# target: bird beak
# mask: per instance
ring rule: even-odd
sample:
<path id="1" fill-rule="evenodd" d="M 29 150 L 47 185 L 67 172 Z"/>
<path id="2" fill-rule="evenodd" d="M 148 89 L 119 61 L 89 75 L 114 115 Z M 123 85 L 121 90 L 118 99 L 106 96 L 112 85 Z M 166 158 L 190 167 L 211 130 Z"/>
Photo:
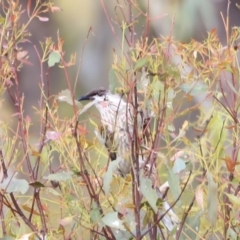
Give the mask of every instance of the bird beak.
<path id="1" fill-rule="evenodd" d="M 78 99 L 78 101 L 91 100 L 90 96 L 89 95 L 85 95 L 83 96 Z"/>

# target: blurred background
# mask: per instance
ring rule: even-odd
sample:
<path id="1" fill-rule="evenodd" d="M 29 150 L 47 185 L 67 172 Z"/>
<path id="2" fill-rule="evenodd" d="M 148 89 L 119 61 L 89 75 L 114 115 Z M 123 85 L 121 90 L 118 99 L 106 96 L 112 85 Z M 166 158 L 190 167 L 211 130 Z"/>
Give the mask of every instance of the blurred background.
<path id="1" fill-rule="evenodd" d="M 69 75 L 73 84 L 77 81 L 77 86 L 75 92 L 77 98 L 95 88 L 102 87 L 108 87 L 108 75 L 112 65 L 114 51 L 119 51 L 120 47 L 117 42 L 116 38 L 122 39 L 122 33 L 116 21 L 116 14 L 120 14 L 120 7 L 128 16 L 128 0 L 111 1 L 103 0 L 67 0 L 55 0 L 55 5 L 61 8 L 61 11 L 44 15 L 49 18 L 49 22 L 41 22 L 36 18 L 29 27 L 31 35 L 30 42 L 25 43 L 21 46 L 29 52 L 29 60 L 34 66 L 25 65 L 19 74 L 21 89 L 25 96 L 25 114 L 30 116 L 33 120 L 38 118 L 32 107 L 38 105 L 40 94 L 39 82 L 40 78 L 39 60 L 34 49 L 34 44 L 40 50 L 39 41 L 43 41 L 47 37 L 51 37 L 56 40 L 58 30 L 60 36 L 65 40 L 64 49 L 67 61 L 71 53 L 77 52 L 77 64 L 69 69 Z M 163 0 L 138 0 L 137 2 L 142 12 L 147 12 L 148 7 L 151 20 L 150 25 L 149 38 L 168 35 L 171 30 L 171 26 L 174 18 L 173 35 L 175 39 L 186 42 L 193 38 L 200 41 L 204 39 L 208 31 L 216 28 L 223 45 L 226 41 L 226 37 L 223 23 L 220 12 L 226 17 L 228 0 L 171 0 L 167 1 Z M 50 69 L 50 90 L 52 95 L 56 95 L 62 90 L 67 88 L 63 70 L 56 66 Z M 237 0 L 232 0 L 230 7 L 230 26 L 240 26 L 240 10 L 236 7 Z M 63 103 L 60 109 L 64 116 L 72 117 L 72 108 Z M 136 31 L 136 39 L 142 35 L 145 19 L 137 18 L 139 27 Z M 16 111 L 9 100 L 4 104 L 9 104 L 8 111 L 9 114 L 4 113 L 4 118 L 8 119 L 9 115 L 13 114 Z M 106 8 L 106 10 L 116 32 L 114 36 L 104 11 L 102 2 Z M 23 24 L 28 20 L 27 15 L 23 15 L 21 20 Z M 22 1 L 23 8 L 26 8 L 27 1 Z"/>
<path id="2" fill-rule="evenodd" d="M 40 41 L 44 42 L 47 37 L 52 37 L 57 44 L 57 33 L 64 41 L 65 60 L 68 61 L 72 53 L 77 53 L 77 59 L 76 65 L 69 68 L 69 76 L 72 82 L 72 87 L 76 83 L 75 95 L 76 99 L 94 89 L 101 87 L 108 87 L 108 75 L 112 65 L 114 52 L 120 52 L 121 47 L 116 39 L 122 39 L 122 33 L 117 22 L 117 16 L 121 22 L 122 17 L 120 13 L 121 9 L 128 17 L 128 0 L 54 0 L 55 5 L 61 8 L 61 11 L 46 14 L 42 16 L 50 19 L 46 22 L 36 19 L 30 24 L 29 29 L 31 35 L 28 42 L 22 43 L 19 47 L 28 51 L 29 57 L 29 61 L 33 65 L 24 65 L 19 74 L 20 88 L 25 97 L 24 104 L 24 115 L 30 117 L 34 125 L 31 129 L 31 136 L 34 142 L 38 143 L 39 139 L 39 116 L 34 108 L 38 106 L 40 95 L 40 64 L 34 46 L 40 50 Z M 166 36 L 170 34 L 173 25 L 172 35 L 175 39 L 183 42 L 187 42 L 194 39 L 201 41 L 206 37 L 208 32 L 215 28 L 223 44 L 226 44 L 226 35 L 222 18 L 220 12 L 226 20 L 228 0 L 133 0 L 144 14 L 149 10 L 149 12 L 151 18 L 148 38 L 151 39 L 155 37 Z M 56 95 L 67 87 L 64 72 L 57 66 L 50 68 L 50 95 Z M 16 113 L 16 109 L 6 92 L 6 98 L 0 104 L 4 104 L 4 111 L 1 112 L 0 116 L 3 121 L 16 125 L 18 120 Z M 240 0 L 232 0 L 229 11 L 230 20 L 230 27 L 236 26 L 240 26 L 240 10 L 236 5 Z M 59 105 L 60 116 L 65 119 L 72 118 L 73 114 L 73 110 L 71 106 L 61 101 Z M 136 39 L 140 38 L 144 30 L 145 18 L 141 17 L 137 18 L 138 24 L 136 30 Z M 22 16 L 21 22 L 24 24 L 29 20 L 26 11 Z M 24 0 L 19 0 L 25 10 L 28 1 Z M 114 33 L 107 19 L 106 12 L 115 31 Z M 45 63 L 44 70 L 47 70 L 47 63 Z M 87 115 L 80 120 L 88 119 Z M 179 124 L 180 127 L 184 120 L 183 118 Z M 31 8 L 35 8 L 33 0 Z M 140 11 L 132 10 L 136 13 Z"/>

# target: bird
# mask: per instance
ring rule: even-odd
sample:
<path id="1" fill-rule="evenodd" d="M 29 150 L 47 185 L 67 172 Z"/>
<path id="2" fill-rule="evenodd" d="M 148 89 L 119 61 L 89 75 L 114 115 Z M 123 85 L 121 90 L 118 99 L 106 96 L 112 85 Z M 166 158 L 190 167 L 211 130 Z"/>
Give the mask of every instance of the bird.
<path id="1" fill-rule="evenodd" d="M 103 88 L 98 88 L 100 89 L 94 90 L 78 99 L 78 101 L 88 100 L 93 102 L 99 112 L 101 116 L 101 121 L 102 125 L 100 129 L 101 136 L 103 137 L 105 146 L 109 152 L 109 156 L 112 161 L 116 160 L 118 156 L 120 159 L 118 166 L 117 172 L 123 177 L 130 173 L 132 165 L 129 152 L 129 135 L 132 135 L 133 118 L 132 113 L 132 108 L 130 104 L 127 104 L 121 96 L 117 94 L 113 94 L 109 91 Z M 128 117 L 125 116 L 128 114 Z M 128 122 L 126 121 L 128 118 Z"/>
<path id="2" fill-rule="evenodd" d="M 104 144 L 107 149 L 109 154 L 109 158 L 113 161 L 118 160 L 117 174 L 124 177 L 131 172 L 135 165 L 132 159 L 131 154 L 131 143 L 134 132 L 133 128 L 134 126 L 134 117 L 133 115 L 134 107 L 123 99 L 123 95 L 112 93 L 108 90 L 103 88 L 99 88 L 92 91 L 85 95 L 79 98 L 78 101 L 90 101 L 91 103 L 89 106 L 95 105 L 100 114 L 102 126 L 100 128 L 100 133 L 102 137 Z M 162 220 L 164 224 L 170 232 L 179 222 L 179 220 L 177 216 L 170 207 L 170 205 L 165 201 L 163 201 L 163 208 L 168 211 L 168 214 L 164 216 Z M 144 171 L 147 172 L 151 167 L 151 174 L 150 178 L 153 182 L 156 177 L 157 172 L 156 168 L 152 168 L 149 164 L 145 164 L 145 160 L 143 155 L 140 155 L 138 160 L 140 168 L 144 167 Z M 147 116 L 146 118 L 142 117 L 139 123 L 139 128 L 142 128 L 146 126 L 146 122 Z M 163 197 L 163 193 L 160 189 L 162 188 L 157 188 L 157 193 L 160 199 Z"/>

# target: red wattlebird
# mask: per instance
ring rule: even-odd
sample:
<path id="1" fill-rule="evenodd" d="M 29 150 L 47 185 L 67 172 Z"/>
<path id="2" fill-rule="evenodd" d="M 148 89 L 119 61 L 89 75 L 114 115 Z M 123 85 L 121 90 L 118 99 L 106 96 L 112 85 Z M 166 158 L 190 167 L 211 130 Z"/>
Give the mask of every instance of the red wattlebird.
<path id="1" fill-rule="evenodd" d="M 131 172 L 132 167 L 136 166 L 132 163 L 131 154 L 131 140 L 133 136 L 133 125 L 134 121 L 133 116 L 133 107 L 124 100 L 120 95 L 111 93 L 107 90 L 100 88 L 100 89 L 92 91 L 86 95 L 78 99 L 78 101 L 88 100 L 93 103 L 90 105 L 95 105 L 99 112 L 101 116 L 101 122 L 103 126 L 102 128 L 104 132 L 103 137 L 105 146 L 108 150 L 110 159 L 113 161 L 119 158 L 118 168 L 117 172 L 123 177 L 127 174 Z M 162 220 L 164 224 L 170 232 L 174 228 L 179 221 L 178 218 L 172 210 L 171 208 L 165 216 L 164 216 Z M 169 204 L 164 200 L 163 205 L 164 210 L 159 214 L 162 214 L 170 208 Z M 144 161 L 143 156 L 139 159 L 139 164 L 140 168 L 144 166 Z M 159 197 L 161 198 L 162 194 L 159 188 L 156 188 Z M 157 173 L 156 169 L 152 169 L 151 171 L 153 175 Z M 149 165 L 145 166 L 145 170 L 149 167 L 147 166 Z M 149 179 L 152 179 L 151 175 Z M 139 125 L 141 126 L 141 122 Z"/>

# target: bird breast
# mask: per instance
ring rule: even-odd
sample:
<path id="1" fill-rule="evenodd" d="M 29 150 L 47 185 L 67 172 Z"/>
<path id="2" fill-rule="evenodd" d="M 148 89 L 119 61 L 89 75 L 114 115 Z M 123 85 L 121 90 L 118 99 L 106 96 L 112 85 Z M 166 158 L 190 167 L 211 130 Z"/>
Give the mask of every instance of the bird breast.
<path id="1" fill-rule="evenodd" d="M 99 111 L 101 115 L 101 121 L 103 125 L 108 127 L 108 131 L 112 133 L 114 132 L 118 134 L 119 130 L 120 131 L 122 132 L 127 131 L 127 127 L 131 132 L 132 124 L 132 114 L 130 110 L 130 106 L 127 106 L 126 102 L 122 100 L 119 102 L 114 103 L 116 102 L 105 101 L 98 104 L 96 106 Z M 127 119 L 128 121 L 128 128 L 127 125 Z M 126 110 L 128 107 L 128 113 Z"/>

